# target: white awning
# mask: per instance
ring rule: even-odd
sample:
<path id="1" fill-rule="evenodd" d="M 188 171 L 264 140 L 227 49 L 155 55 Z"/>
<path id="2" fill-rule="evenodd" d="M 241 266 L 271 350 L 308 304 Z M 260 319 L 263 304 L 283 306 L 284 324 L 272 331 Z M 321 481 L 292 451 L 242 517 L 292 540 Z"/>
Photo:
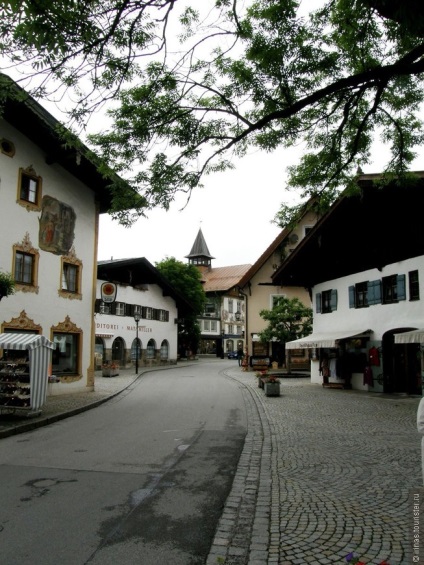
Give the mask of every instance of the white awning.
<path id="1" fill-rule="evenodd" d="M 315 333 L 300 339 L 285 343 L 286 349 L 301 349 L 324 348 L 334 348 L 338 347 L 338 342 L 343 339 L 350 339 L 364 337 L 368 337 L 372 330 L 359 331 L 351 330 L 344 331 L 341 331 L 325 333 Z"/>
<path id="2" fill-rule="evenodd" d="M 5 333 L 0 335 L 0 349 L 28 350 L 32 350 L 39 347 L 46 347 L 51 349 L 55 349 L 55 344 L 42 335 L 37 334 L 19 333 Z"/>
<path id="3" fill-rule="evenodd" d="M 29 371 L 30 376 L 31 398 L 31 409 L 37 412 L 46 401 L 49 370 L 52 360 L 52 351 L 57 346 L 43 335 L 24 333 L 11 333 L 0 334 L 0 349 L 15 350 L 27 350 L 30 362 Z"/>
<path id="4" fill-rule="evenodd" d="M 424 343 L 424 329 L 417 329 L 415 330 L 394 334 L 394 340 L 395 344 L 413 344 Z"/>

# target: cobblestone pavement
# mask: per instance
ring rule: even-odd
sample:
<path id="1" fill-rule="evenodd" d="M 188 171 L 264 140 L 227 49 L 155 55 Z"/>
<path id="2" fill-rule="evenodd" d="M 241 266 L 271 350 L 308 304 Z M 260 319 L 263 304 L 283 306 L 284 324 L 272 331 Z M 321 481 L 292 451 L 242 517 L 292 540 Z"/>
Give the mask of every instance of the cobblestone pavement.
<path id="1" fill-rule="evenodd" d="M 386 559 L 393 565 L 408 565 L 413 562 L 406 557 L 412 543 L 407 526 L 413 522 L 407 501 L 411 491 L 422 487 L 420 437 L 416 430 L 416 412 L 420 398 L 325 389 L 304 378 L 282 378 L 280 397 L 265 397 L 262 389 L 258 389 L 255 374 L 231 370 L 226 375 L 242 383 L 249 417 L 248 434 L 230 495 L 225 506 L 207 562 L 208 565 L 296 565 L 344 563 L 346 555 L 351 552 L 368 564 L 377 564 Z"/>
<path id="2" fill-rule="evenodd" d="M 206 565 L 322 565 L 346 563 L 345 556 L 352 551 L 367 564 L 377 564 L 386 559 L 393 565 L 411 565 L 407 558 L 410 541 L 408 533 L 408 497 L 412 489 L 422 488 L 420 437 L 416 430 L 416 412 L 420 398 L 326 389 L 310 383 L 308 378 L 282 378 L 280 397 L 265 397 L 253 372 L 243 372 L 237 366 L 223 371 L 227 377 L 238 381 L 244 398 L 248 417 L 247 436 L 229 497 L 226 501 Z M 49 397 L 41 415 L 24 421 L 2 416 L 0 420 L 0 438 L 50 423 L 96 406 L 131 386 L 138 377 L 132 371 L 122 371 L 119 376 L 109 379 L 96 374 L 95 392 Z"/>

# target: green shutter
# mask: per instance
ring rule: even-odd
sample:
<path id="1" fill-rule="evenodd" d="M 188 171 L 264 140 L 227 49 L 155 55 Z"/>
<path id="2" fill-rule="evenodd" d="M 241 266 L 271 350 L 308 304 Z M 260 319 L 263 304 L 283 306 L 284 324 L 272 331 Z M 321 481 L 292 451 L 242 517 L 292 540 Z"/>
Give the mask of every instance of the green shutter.
<path id="1" fill-rule="evenodd" d="M 330 308 L 331 312 L 336 311 L 337 309 L 337 291 L 336 289 L 332 289 L 331 291 L 330 302 Z"/>
<path id="2" fill-rule="evenodd" d="M 353 285 L 348 287 L 350 288 L 348 289 L 349 293 L 349 308 L 355 308 L 356 304 L 355 303 L 355 286 Z"/>
<path id="3" fill-rule="evenodd" d="M 322 295 L 321 293 L 317 293 L 315 296 L 316 307 L 316 311 L 317 313 L 321 313 L 322 309 Z"/>
<path id="4" fill-rule="evenodd" d="M 376 280 L 374 281 L 368 281 L 367 286 L 367 291 L 368 305 L 381 304 L 381 280 Z"/>
<path id="5" fill-rule="evenodd" d="M 402 275 L 397 275 L 397 299 L 400 300 L 406 300 L 406 277 L 403 273 Z"/>

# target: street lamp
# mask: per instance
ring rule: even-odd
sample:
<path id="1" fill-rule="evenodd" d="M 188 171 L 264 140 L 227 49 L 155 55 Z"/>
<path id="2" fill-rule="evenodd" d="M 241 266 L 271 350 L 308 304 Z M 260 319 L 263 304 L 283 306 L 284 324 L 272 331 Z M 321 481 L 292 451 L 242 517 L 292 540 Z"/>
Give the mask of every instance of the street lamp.
<path id="1" fill-rule="evenodd" d="M 134 319 L 136 323 L 136 337 L 135 350 L 136 355 L 135 360 L 135 370 L 136 376 L 138 373 L 138 355 L 139 351 L 138 342 L 138 325 L 141 318 L 141 314 L 139 312 L 135 312 L 134 315 Z"/>

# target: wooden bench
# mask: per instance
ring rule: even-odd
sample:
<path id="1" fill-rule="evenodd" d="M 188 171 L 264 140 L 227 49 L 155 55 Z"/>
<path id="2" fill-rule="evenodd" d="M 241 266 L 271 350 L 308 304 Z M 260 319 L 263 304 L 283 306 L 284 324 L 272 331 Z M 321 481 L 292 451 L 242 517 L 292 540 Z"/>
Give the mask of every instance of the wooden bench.
<path id="1" fill-rule="evenodd" d="M 269 369 L 270 363 L 270 359 L 268 358 L 251 358 L 251 365 L 254 370 L 259 371 L 266 371 Z"/>

